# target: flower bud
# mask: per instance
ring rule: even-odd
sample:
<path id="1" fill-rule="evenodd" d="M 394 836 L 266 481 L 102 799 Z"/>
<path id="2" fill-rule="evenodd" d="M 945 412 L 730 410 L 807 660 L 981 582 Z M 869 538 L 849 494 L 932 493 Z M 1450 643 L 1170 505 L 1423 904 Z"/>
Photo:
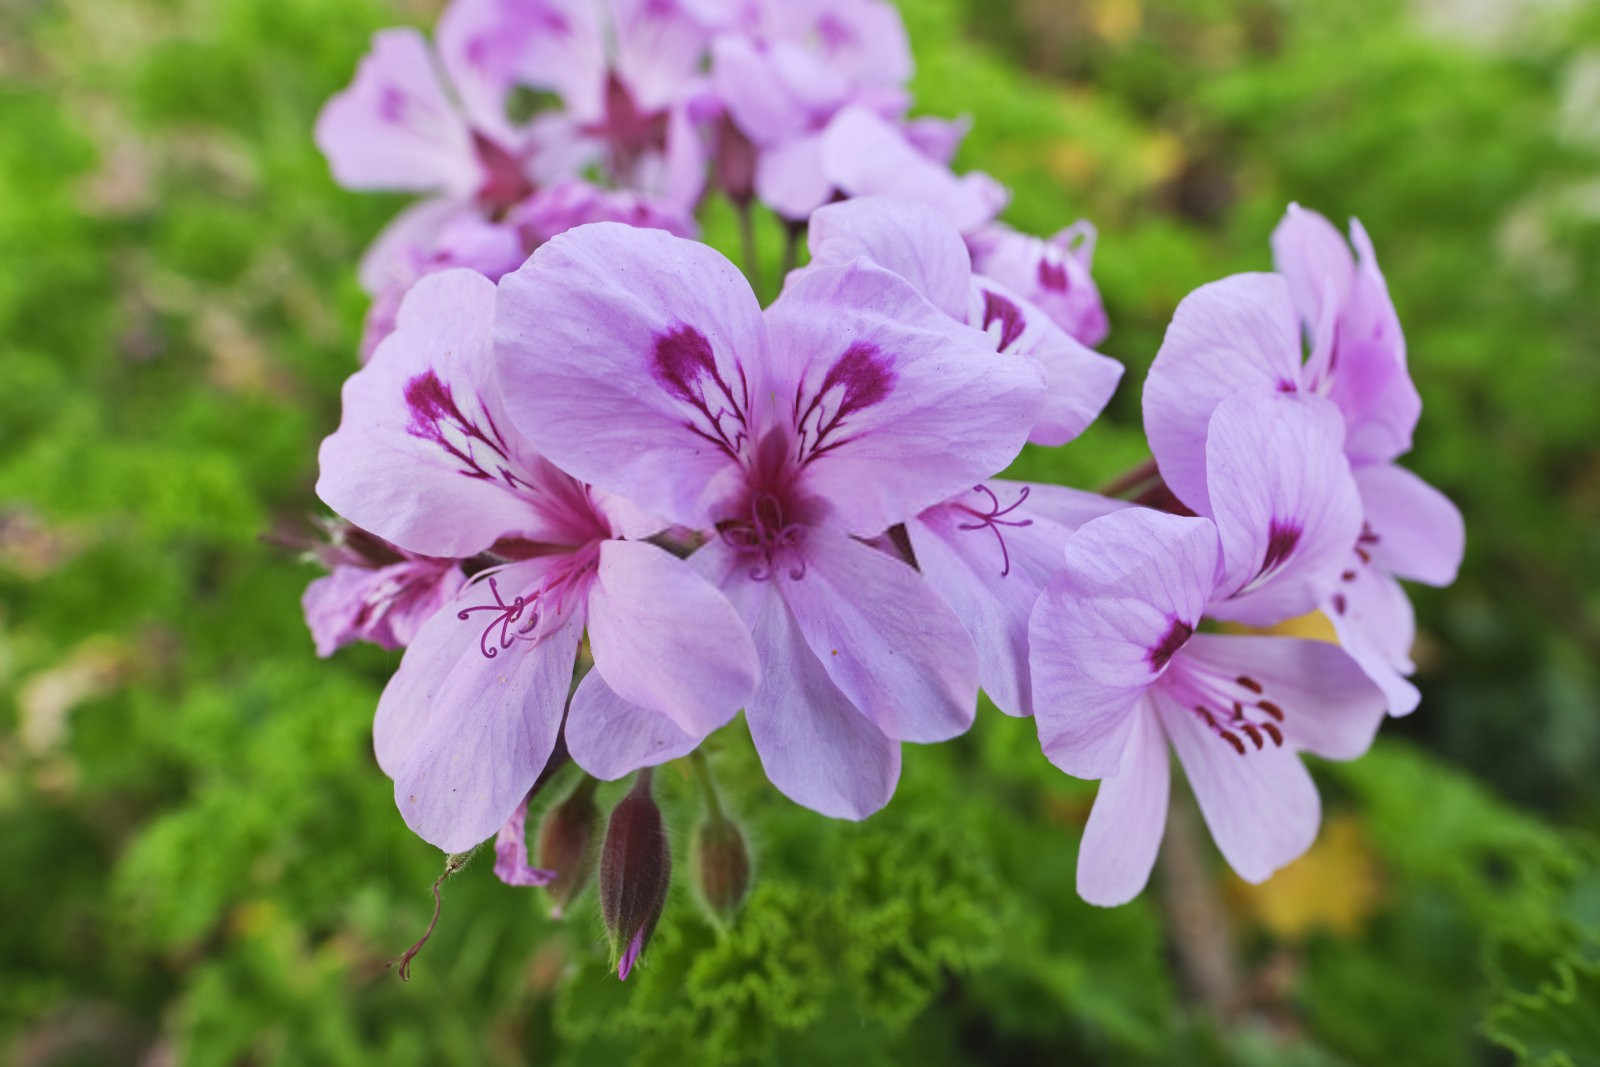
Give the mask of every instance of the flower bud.
<path id="1" fill-rule="evenodd" d="M 738 911 L 748 891 L 750 883 L 750 863 L 748 850 L 739 827 L 719 811 L 713 811 L 697 827 L 694 838 L 695 868 L 700 891 L 707 905 L 715 917 L 724 922 L 730 921 Z"/>
<path id="2" fill-rule="evenodd" d="M 597 867 L 599 848 L 600 812 L 594 798 L 598 781 L 586 775 L 568 797 L 546 814 L 540 826 L 538 849 L 540 867 L 555 871 L 555 878 L 544 886 L 552 901 L 551 916 L 559 919 L 567 906 L 587 885 Z"/>
<path id="3" fill-rule="evenodd" d="M 625 980 L 648 942 L 665 905 L 670 875 L 671 861 L 661 813 L 651 794 L 651 768 L 640 772 L 635 786 L 612 811 L 602 852 L 599 880 L 602 913 L 615 957 L 619 979 Z"/>

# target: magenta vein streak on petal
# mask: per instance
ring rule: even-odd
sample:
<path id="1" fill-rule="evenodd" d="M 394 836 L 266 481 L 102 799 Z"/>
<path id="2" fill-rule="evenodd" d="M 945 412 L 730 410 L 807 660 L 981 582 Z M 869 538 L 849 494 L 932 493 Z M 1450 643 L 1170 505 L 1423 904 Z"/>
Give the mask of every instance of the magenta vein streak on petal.
<path id="1" fill-rule="evenodd" d="M 997 351 L 1004 352 L 1024 333 L 1025 323 L 1019 308 L 1012 301 L 991 291 L 985 290 L 982 327 L 986 332 L 994 322 L 999 321 L 1001 328 Z"/>
<path id="2" fill-rule="evenodd" d="M 803 407 L 803 385 L 796 388 L 793 412 L 794 424 L 797 434 L 797 460 L 802 466 L 850 442 L 852 437 L 834 437 L 850 415 L 879 403 L 887 397 L 896 379 L 894 371 L 875 346 L 866 342 L 856 342 L 849 347 L 829 369 L 817 391 Z M 835 389 L 840 392 L 837 405 L 830 415 L 824 401 Z"/>
<path id="3" fill-rule="evenodd" d="M 738 395 L 717 366 L 709 341 L 701 332 L 689 325 L 680 325 L 655 340 L 652 373 L 667 392 L 692 406 L 704 420 L 702 426 L 691 420 L 684 424 L 689 430 L 717 447 L 731 458 L 738 459 L 747 438 L 748 385 L 742 364 L 734 363 L 738 373 Z"/>
<path id="4" fill-rule="evenodd" d="M 407 431 L 410 435 L 434 442 L 463 466 L 458 473 L 471 478 L 490 481 L 500 479 L 510 488 L 521 488 L 526 484 L 507 467 L 510 460 L 506 441 L 486 410 L 482 416 L 488 432 L 463 413 L 454 398 L 450 387 L 442 382 L 434 371 L 430 370 L 407 381 L 404 394 L 411 416 Z M 477 440 L 501 459 L 497 473 L 487 471 L 471 445 Z M 441 423 L 453 424 L 465 440 L 464 446 L 451 441 L 441 429 Z"/>
<path id="5" fill-rule="evenodd" d="M 1002 553 L 1003 565 L 1000 574 L 1002 578 L 1008 576 L 1010 571 L 1009 552 L 1000 526 L 1019 528 L 1032 525 L 1033 519 L 1007 519 L 1003 517 L 1014 511 L 1026 501 L 1032 488 L 1023 485 L 1015 502 L 1002 508 L 996 494 L 983 483 L 974 487 L 974 491 L 986 494 L 989 502 L 987 511 L 981 512 L 965 504 L 955 505 L 961 510 L 974 517 L 976 522 L 959 524 L 958 528 L 964 530 L 989 529 L 994 533 Z"/>

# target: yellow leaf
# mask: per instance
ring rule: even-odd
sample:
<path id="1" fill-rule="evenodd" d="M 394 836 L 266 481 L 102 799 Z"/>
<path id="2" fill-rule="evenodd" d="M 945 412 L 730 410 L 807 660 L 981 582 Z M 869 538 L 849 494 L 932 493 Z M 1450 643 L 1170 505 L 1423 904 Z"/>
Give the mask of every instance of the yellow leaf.
<path id="1" fill-rule="evenodd" d="M 1382 893 L 1380 874 L 1374 855 L 1365 840 L 1358 819 L 1350 814 L 1328 818 L 1316 843 L 1304 856 L 1287 866 L 1262 885 L 1252 885 L 1234 878 L 1229 891 L 1235 910 L 1251 918 L 1281 938 L 1298 939 L 1317 927 L 1345 935 L 1355 935 L 1380 901 Z"/>

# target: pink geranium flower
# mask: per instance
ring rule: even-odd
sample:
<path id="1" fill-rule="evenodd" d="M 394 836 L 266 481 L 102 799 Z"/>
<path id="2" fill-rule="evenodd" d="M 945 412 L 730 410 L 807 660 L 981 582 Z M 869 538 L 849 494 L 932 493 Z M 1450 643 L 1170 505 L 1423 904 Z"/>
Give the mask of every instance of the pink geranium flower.
<path id="1" fill-rule="evenodd" d="M 361 639 L 391 650 L 408 645 L 423 623 L 453 597 L 466 579 L 455 559 L 440 559 L 408 553 L 358 528 L 335 524 L 334 543 L 316 551 L 316 556 L 330 568 L 328 574 L 309 583 L 302 599 L 303 610 L 319 656 L 327 657 L 347 644 Z"/>
<path id="2" fill-rule="evenodd" d="M 886 804 L 898 777 L 900 741 L 937 741 L 961 733 L 972 721 L 977 687 L 977 657 L 961 622 L 913 568 L 862 542 L 1002 469 L 1019 450 L 1040 405 L 1040 375 L 1024 360 L 997 360 L 983 335 L 940 311 L 900 277 L 867 261 L 815 266 L 791 278 L 781 298 L 763 314 L 744 276 L 714 250 L 660 233 L 601 223 L 557 236 L 502 282 L 496 340 L 509 417 L 544 454 L 570 474 L 674 522 L 714 534 L 690 561 L 726 593 L 749 624 L 762 659 L 762 681 L 745 707 L 750 730 L 768 775 L 789 797 L 828 815 L 859 818 Z"/>
<path id="3" fill-rule="evenodd" d="M 912 72 L 912 59 L 903 24 L 893 6 L 880 0 L 758 0 L 742 5 L 713 43 L 712 83 L 733 127 L 755 151 L 754 191 L 764 203 L 788 219 L 803 220 L 838 191 L 851 196 L 884 194 L 924 200 L 950 212 L 964 231 L 988 221 L 1007 201 L 1005 189 L 986 175 L 953 176 L 946 167 L 966 126 L 937 119 L 904 120 L 911 99 L 904 85 Z"/>
<path id="4" fill-rule="evenodd" d="M 556 469 L 519 436 L 496 390 L 491 339 L 496 287 L 470 270 L 433 273 L 415 285 L 402 304 L 397 330 L 344 388 L 344 422 L 323 444 L 318 494 L 336 511 L 409 551 L 442 558 L 486 557 L 484 569 L 417 632 L 379 704 L 374 734 L 378 762 L 393 779 L 400 812 L 419 835 L 448 852 L 460 852 L 492 834 L 511 818 L 546 763 L 561 729 L 580 639 L 586 630 L 595 666 L 572 695 L 565 736 L 573 759 L 592 771 L 613 773 L 681 755 L 738 711 L 757 682 L 755 650 L 745 626 L 727 599 L 682 561 L 638 537 L 661 526 Z"/>
<path id="5" fill-rule="evenodd" d="M 1174 516 L 1142 508 L 1121 510 L 1086 523 L 1066 541 L 1065 568 L 1041 597 L 1029 623 L 1035 711 L 1041 743 L 1049 760 L 1073 776 L 1103 779 L 1080 849 L 1077 889 L 1092 904 L 1120 904 L 1138 893 L 1148 878 L 1164 828 L 1170 775 L 1166 745 L 1175 748 L 1212 835 L 1233 869 L 1249 881 L 1260 881 L 1304 851 L 1314 839 L 1321 814 L 1316 790 L 1297 753 L 1349 759 L 1365 751 L 1384 713 L 1384 696 L 1348 655 L 1330 643 L 1282 637 L 1200 633 L 1204 617 L 1259 616 L 1271 604 L 1283 610 L 1336 573 L 1361 521 L 1355 487 L 1340 450 L 1343 434 L 1337 410 L 1322 398 L 1244 395 L 1224 401 L 1213 414 L 1204 457 L 1212 487 L 1209 517 Z"/>
<path id="6" fill-rule="evenodd" d="M 1120 363 L 1091 351 L 1065 333 L 1037 307 L 990 278 L 974 272 L 959 230 L 932 207 L 868 196 L 822 207 L 811 218 L 808 237 L 815 264 L 846 264 L 863 257 L 898 274 L 954 320 L 983 330 L 997 356 L 1032 362 L 1045 382 L 1044 402 L 1028 435 L 1034 444 L 1061 445 L 1079 435 L 1107 403 L 1123 372 Z M 1060 548 L 1069 533 L 1084 521 L 1123 506 L 1120 502 L 1064 487 L 986 479 L 919 513 L 904 525 L 918 570 L 962 619 L 979 652 L 981 685 L 1000 710 L 1016 715 L 1031 714 L 1027 631 L 1030 612 L 1045 584 L 1059 569 Z"/>
<path id="7" fill-rule="evenodd" d="M 1208 490 L 1203 458 L 1208 422 L 1219 401 L 1242 392 L 1305 394 L 1328 398 L 1340 414 L 1346 430 L 1343 448 L 1361 497 L 1364 522 L 1346 550 L 1344 564 L 1319 592 L 1318 605 L 1333 623 L 1342 644 L 1386 692 L 1392 714 L 1408 714 L 1420 699 L 1409 680 L 1415 621 L 1398 577 L 1442 585 L 1452 582 L 1464 552 L 1464 528 L 1460 514 L 1445 496 L 1392 461 L 1408 449 L 1421 404 L 1406 368 L 1406 351 L 1399 323 L 1364 229 L 1352 222 L 1352 237 L 1361 258 L 1354 258 L 1338 233 L 1322 217 L 1293 205 L 1273 236 L 1281 274 L 1241 274 L 1201 287 L 1181 302 L 1145 384 L 1145 427 L 1164 480 L 1178 498 L 1194 510 L 1203 510 Z"/>
<path id="8" fill-rule="evenodd" d="M 1001 223 L 990 223 L 967 236 L 975 269 L 1000 281 L 1046 312 L 1057 325 L 1083 344 L 1094 346 L 1103 341 L 1109 332 L 1109 323 L 1099 292 L 1090 272 L 1097 232 L 1089 222 L 1081 220 L 1046 239 L 1019 232 Z"/>

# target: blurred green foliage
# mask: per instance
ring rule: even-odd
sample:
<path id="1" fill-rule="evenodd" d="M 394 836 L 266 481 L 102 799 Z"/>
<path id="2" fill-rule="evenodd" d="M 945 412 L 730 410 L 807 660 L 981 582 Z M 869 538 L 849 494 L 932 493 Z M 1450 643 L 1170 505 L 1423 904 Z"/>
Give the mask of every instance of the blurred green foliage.
<path id="1" fill-rule="evenodd" d="M 1137 388 L 1176 300 L 1201 281 L 1270 263 L 1266 238 L 1288 199 L 1367 223 L 1390 279 L 1427 406 L 1412 464 L 1457 499 L 1468 518 L 1469 558 L 1456 588 L 1417 591 L 1425 704 L 1358 763 L 1318 766 L 1328 812 L 1354 829 L 1303 860 L 1323 874 L 1248 892 L 1214 863 L 1197 884 L 1162 878 L 1134 905 L 1098 911 L 1074 896 L 1075 843 L 1093 791 L 1046 766 L 1027 724 L 987 710 L 959 743 L 907 750 L 905 779 L 892 806 L 863 825 L 833 823 L 791 806 L 766 785 L 741 726 L 713 740 L 711 763 L 755 850 L 755 889 L 738 920 L 723 931 L 680 883 L 640 968 L 625 986 L 611 976 L 592 891 L 558 924 L 537 892 L 501 887 L 482 859 L 445 885 L 443 919 L 406 985 L 385 967 L 424 927 L 440 856 L 407 832 L 369 752 L 370 712 L 395 657 L 367 648 L 316 661 L 297 609 L 310 570 L 262 535 L 300 529 L 312 513 L 315 443 L 334 425 L 364 306 L 353 264 L 400 201 L 337 191 L 309 140 L 310 121 L 380 25 L 432 16 L 367 0 L 45 0 L 0 6 L 0 836 L 0 1050 L 16 1063 L 616 1063 L 1596 1063 L 1600 1012 L 1600 775 L 1600 460 L 1596 457 L 1600 267 L 1600 17 L 1592 7 L 1512 7 L 1493 32 L 1432 2 L 1424 20 L 1386 3 L 907 0 L 921 111 L 975 117 L 962 160 L 1012 184 L 1011 222 L 1044 233 L 1085 215 L 1101 227 L 1097 267 L 1128 378 L 1104 420 L 1067 450 L 1025 454 L 1019 473 L 1091 487 L 1143 458 Z M 1238 968 L 1234 1000 L 1220 1009 L 1195 986 L 1185 893 L 1223 900 L 1221 921 L 1200 932 Z M 700 811 L 693 779 L 672 766 L 658 785 L 680 858 Z M 707 239 L 737 248 L 728 211 L 710 207 Z M 761 271 L 773 288 L 780 241 L 769 220 Z"/>

